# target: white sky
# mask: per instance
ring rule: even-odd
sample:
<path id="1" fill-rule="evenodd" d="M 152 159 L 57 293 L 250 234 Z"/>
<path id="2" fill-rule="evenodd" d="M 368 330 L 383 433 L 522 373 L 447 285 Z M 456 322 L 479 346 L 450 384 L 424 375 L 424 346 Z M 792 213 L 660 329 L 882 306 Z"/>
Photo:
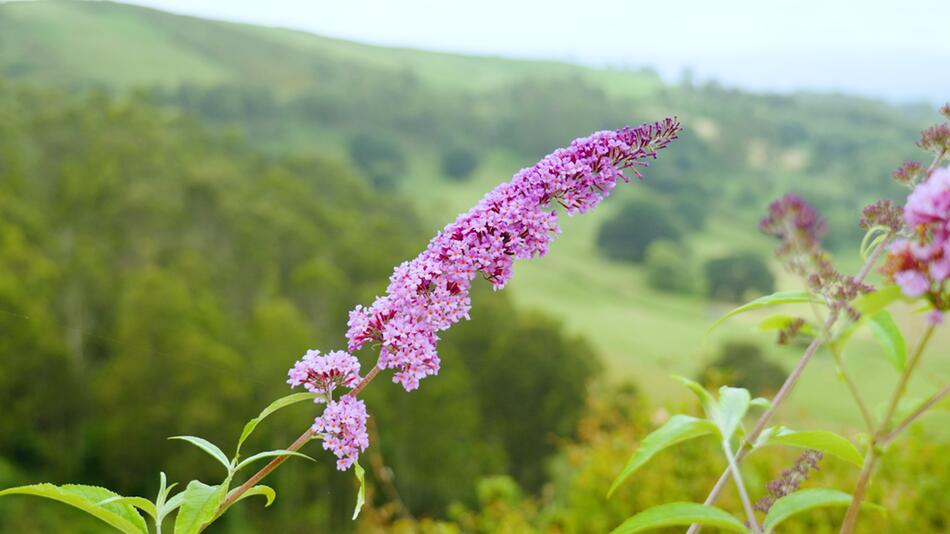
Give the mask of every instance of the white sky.
<path id="1" fill-rule="evenodd" d="M 568 60 L 592 64 L 653 66 L 670 77 L 689 64 L 698 74 L 753 88 L 797 88 L 854 89 L 886 96 L 902 92 L 879 87 L 890 79 L 911 76 L 918 80 L 898 80 L 906 90 L 919 85 L 924 94 L 939 97 L 944 88 L 950 94 L 950 0 L 745 0 L 674 0 L 647 2 L 632 0 L 543 0 L 131 0 L 135 3 L 187 14 L 298 29 L 370 43 L 469 53 Z M 922 87 L 937 83 L 939 91 Z"/>

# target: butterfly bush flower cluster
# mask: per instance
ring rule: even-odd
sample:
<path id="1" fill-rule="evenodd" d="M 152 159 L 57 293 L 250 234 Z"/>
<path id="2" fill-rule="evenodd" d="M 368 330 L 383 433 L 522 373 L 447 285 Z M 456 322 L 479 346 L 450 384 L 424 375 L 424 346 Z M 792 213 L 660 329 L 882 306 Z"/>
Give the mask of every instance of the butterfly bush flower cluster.
<path id="1" fill-rule="evenodd" d="M 775 501 L 798 490 L 803 482 L 808 479 L 812 471 L 819 471 L 819 463 L 823 457 L 823 453 L 817 450 L 807 449 L 799 456 L 793 467 L 784 469 L 778 478 L 769 482 L 767 486 L 768 494 L 755 503 L 754 509 L 764 513 L 768 513 Z"/>
<path id="2" fill-rule="evenodd" d="M 940 312 L 950 308 L 950 298 L 947 294 L 947 281 L 950 276 L 950 168 L 942 168 L 934 171 L 928 179 L 917 186 L 909 196 L 904 209 L 904 221 L 912 237 L 895 241 L 890 249 L 884 270 L 902 289 L 907 296 L 913 297 L 926 296 L 937 310 L 932 319 L 938 322 L 941 317 Z"/>
<path id="3" fill-rule="evenodd" d="M 845 275 L 836 269 L 820 241 L 827 230 L 826 224 L 814 207 L 797 195 L 789 194 L 770 204 L 767 216 L 759 223 L 762 231 L 780 240 L 775 253 L 788 271 L 805 278 L 810 289 L 822 295 L 831 309 L 842 310 L 856 320 L 859 314 L 849 303 L 859 295 L 870 292 L 874 289 L 851 276 Z M 780 341 L 793 337 L 804 323 L 799 321 L 794 332 L 780 332 Z"/>
<path id="4" fill-rule="evenodd" d="M 349 469 L 358 458 L 359 454 L 369 446 L 369 442 L 366 424 L 368 416 L 364 402 L 350 395 L 345 395 L 338 401 L 330 400 L 321 416 L 316 419 L 312 428 L 315 434 L 322 436 L 324 449 L 331 451 L 337 456 L 337 469 L 342 470 Z"/>
<path id="5" fill-rule="evenodd" d="M 319 403 L 326 402 L 332 398 L 332 392 L 339 386 L 351 387 L 359 381 L 360 363 L 354 356 L 342 351 L 334 351 L 322 356 L 318 350 L 308 350 L 304 357 L 293 366 L 288 373 L 289 378 L 287 382 L 293 387 L 302 386 L 308 391 L 319 395 L 314 400 Z"/>
<path id="6" fill-rule="evenodd" d="M 472 209 L 444 228 L 418 257 L 397 267 L 390 280 L 386 295 L 378 298 L 370 307 L 359 306 L 350 313 L 348 336 L 350 352 L 355 352 L 369 342 L 380 344 L 379 368 L 395 370 L 394 380 L 408 391 L 416 389 L 421 379 L 439 372 L 440 361 L 436 351 L 438 332 L 469 316 L 471 283 L 480 274 L 497 289 L 503 288 L 511 277 L 513 261 L 544 255 L 559 230 L 555 205 L 561 205 L 570 214 L 586 212 L 596 206 L 624 176 L 621 169 L 646 165 L 643 159 L 656 157 L 656 151 L 668 145 L 677 135 L 679 124 L 674 118 L 654 124 L 595 133 L 547 156 L 534 166 L 518 172 L 512 181 L 499 186 L 488 194 Z"/>
<path id="7" fill-rule="evenodd" d="M 384 296 L 378 297 L 370 307 L 357 306 L 349 315 L 347 336 L 349 352 L 332 352 L 324 356 L 312 350 L 290 370 L 288 383 L 320 394 L 327 405 L 323 415 L 317 418 L 311 429 L 338 458 L 337 468 L 347 470 L 368 445 L 365 426 L 367 417 L 365 406 L 351 392 L 334 401 L 331 394 L 337 386 L 357 388 L 359 363 L 351 354 L 369 344 L 380 351 L 377 364 L 364 382 L 379 369 L 394 369 L 393 380 L 409 392 L 418 388 L 422 378 L 437 374 L 441 366 L 436 350 L 440 332 L 469 317 L 471 283 L 480 275 L 500 290 L 511 279 L 514 260 L 543 256 L 560 231 L 556 206 L 562 206 L 570 215 L 586 212 L 603 200 L 620 180 L 629 181 L 622 171 L 630 168 L 638 178 L 642 177 L 637 167 L 643 167 L 679 135 L 680 123 L 673 117 L 659 122 L 595 133 L 549 155 L 532 167 L 520 170 L 513 179 L 489 192 L 475 207 L 444 228 L 418 257 L 395 268 Z"/>

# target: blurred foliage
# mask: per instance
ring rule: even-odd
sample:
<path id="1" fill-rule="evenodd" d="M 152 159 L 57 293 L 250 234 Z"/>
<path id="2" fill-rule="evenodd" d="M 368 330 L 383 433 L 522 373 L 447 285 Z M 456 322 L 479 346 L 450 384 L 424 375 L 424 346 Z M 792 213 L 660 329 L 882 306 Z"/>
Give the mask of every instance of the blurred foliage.
<path id="1" fill-rule="evenodd" d="M 755 296 L 772 293 L 775 286 L 775 280 L 767 264 L 758 254 L 751 252 L 742 252 L 709 260 L 704 264 L 708 293 L 713 298 L 733 302 L 742 302 L 748 300 L 750 295 Z"/>
<path id="2" fill-rule="evenodd" d="M 459 146 L 450 148 L 443 152 L 441 158 L 441 168 L 444 175 L 452 179 L 461 180 L 468 178 L 474 170 L 478 167 L 479 161 L 479 155 L 471 149 Z"/>
<path id="3" fill-rule="evenodd" d="M 308 348 L 331 349 L 342 344 L 347 310 L 382 290 L 393 264 L 416 252 L 425 236 L 409 205 L 393 194 L 379 195 L 344 166 L 324 159 L 263 156 L 235 135 L 208 130 L 186 116 L 155 106 L 144 93 L 115 99 L 97 91 L 81 97 L 5 84 L 0 87 L 0 325 L 0 484 L 5 486 L 46 480 L 107 485 L 125 494 L 151 495 L 161 468 L 174 480 L 221 475 L 200 452 L 165 438 L 175 434 L 197 434 L 226 445 L 248 418 L 285 391 L 286 368 Z M 587 383 L 599 367 L 585 342 L 564 336 L 561 325 L 539 314 L 517 314 L 505 296 L 478 283 L 473 320 L 455 327 L 442 344 L 443 374 L 412 395 L 381 378 L 366 395 L 379 434 L 370 451 L 381 453 L 396 474 L 394 485 L 413 514 L 444 514 L 449 503 L 476 503 L 475 479 L 505 472 L 527 488 L 539 487 L 558 440 L 570 437 L 582 412 Z M 352 479 L 324 463 L 283 469 L 270 480 L 281 496 L 266 516 L 252 506 L 225 521 L 219 531 L 256 530 L 264 524 L 283 532 L 351 529 Z M 47 503 L 8 498 L 0 502 L 0 531 L 56 531 L 77 515 Z M 273 417 L 252 439 L 264 448 L 284 447 L 305 428 L 317 410 L 297 408 Z M 367 368 L 376 355 L 361 354 Z"/>
<path id="4" fill-rule="evenodd" d="M 717 355 L 697 376 L 697 380 L 704 384 L 716 387 L 724 385 L 746 388 L 755 396 L 772 397 L 780 388 L 786 379 L 787 371 L 781 366 L 765 358 L 762 350 L 757 344 L 746 341 L 735 340 L 726 342 L 721 346 Z"/>
<path id="5" fill-rule="evenodd" d="M 362 133 L 353 137 L 349 143 L 349 153 L 353 162 L 369 176 L 373 184 L 382 189 L 390 190 L 396 187 L 398 177 L 406 172 L 406 159 L 399 147 L 393 140 L 377 133 Z"/>
<path id="6" fill-rule="evenodd" d="M 597 245 L 606 256 L 615 259 L 634 262 L 641 262 L 645 259 L 647 250 L 651 243 L 660 240 L 678 241 L 682 233 L 677 221 L 669 210 L 653 201 L 645 200 L 630 201 L 616 214 L 604 223 L 597 236 Z"/>
<path id="7" fill-rule="evenodd" d="M 648 466 L 608 500 L 604 493 L 641 439 L 672 415 L 664 409 L 651 406 L 643 397 L 633 392 L 603 388 L 590 398 L 577 438 L 565 442 L 552 468 L 552 479 L 537 496 L 524 495 L 510 479 L 491 477 L 479 481 L 479 504 L 477 508 L 454 507 L 450 520 L 395 518 L 383 508 L 374 509 L 361 521 L 360 531 L 434 534 L 467 532 L 490 533 L 593 533 L 610 531 L 628 517 L 661 501 L 701 501 L 725 467 L 713 439 L 699 439 L 679 444 L 653 458 Z M 907 436 L 888 451 L 887 460 L 876 476 L 867 500 L 887 507 L 888 515 L 864 514 L 859 525 L 859 532 L 945 532 L 950 516 L 950 444 L 930 441 L 918 434 Z M 765 453 L 752 454 L 742 466 L 751 498 L 756 499 L 767 492 L 765 485 L 793 463 L 801 450 L 771 448 Z M 837 532 L 844 513 L 842 508 L 811 511 L 783 524 L 783 532 L 794 534 Z M 859 473 L 853 465 L 827 457 L 820 463 L 820 469 L 803 487 L 851 487 Z M 732 487 L 719 498 L 718 505 L 740 517 L 742 507 Z M 697 405 L 689 404 L 695 415 L 700 415 Z"/>
<path id="8" fill-rule="evenodd" d="M 645 268 L 648 282 L 653 288 L 676 293 L 695 293 L 703 286 L 703 279 L 691 250 L 683 245 L 664 239 L 653 241 L 646 249 Z"/>

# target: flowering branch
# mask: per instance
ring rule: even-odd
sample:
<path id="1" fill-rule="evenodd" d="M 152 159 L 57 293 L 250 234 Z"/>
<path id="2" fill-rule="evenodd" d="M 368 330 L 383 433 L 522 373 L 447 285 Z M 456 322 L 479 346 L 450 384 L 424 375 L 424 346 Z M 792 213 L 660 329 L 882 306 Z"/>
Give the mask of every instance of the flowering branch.
<path id="1" fill-rule="evenodd" d="M 498 290 L 511 278 L 513 260 L 543 256 L 559 231 L 555 203 L 571 214 L 587 212 L 607 196 L 619 180 L 628 181 L 621 170 L 630 168 L 640 178 L 638 167 L 646 166 L 645 159 L 655 159 L 658 151 L 677 138 L 681 124 L 673 117 L 660 122 L 595 133 L 551 154 L 486 195 L 478 205 L 441 231 L 418 257 L 395 268 L 386 295 L 378 298 L 368 309 L 358 305 L 349 315 L 348 350 L 353 353 L 370 341 L 380 344 L 378 361 L 362 379 L 358 377 L 360 362 L 348 352 L 336 351 L 324 355 L 312 350 L 290 370 L 288 383 L 317 394 L 316 402 L 328 404 L 322 416 L 286 450 L 296 451 L 316 436 L 324 438 L 323 446 L 338 455 L 337 468 L 347 470 L 369 445 L 365 406 L 356 396 L 384 369 L 396 369 L 394 380 L 408 391 L 418 388 L 421 378 L 438 373 L 440 363 L 436 350 L 438 332 L 469 316 L 471 283 L 479 273 Z M 239 487 L 230 492 L 219 508 L 219 514 L 288 458 L 279 455 Z M 333 390 L 340 386 L 352 388 L 337 401 L 333 399 Z"/>
<path id="2" fill-rule="evenodd" d="M 825 342 L 840 315 L 840 308 L 834 308 L 825 321 L 820 332 L 807 347 L 802 356 L 771 402 L 769 407 L 759 418 L 751 431 L 743 441 L 735 459 L 737 464 L 741 462 L 747 453 L 750 447 L 764 430 L 796 385 L 808 363 L 817 352 L 818 348 Z M 870 273 L 875 263 L 886 248 L 890 235 L 878 243 L 855 278 L 857 283 L 862 283 Z M 703 503 L 709 507 L 714 504 L 723 490 L 731 475 L 731 471 L 727 468 L 721 475 Z M 694 524 L 689 527 L 687 534 L 695 534 L 701 531 L 701 525 Z"/>

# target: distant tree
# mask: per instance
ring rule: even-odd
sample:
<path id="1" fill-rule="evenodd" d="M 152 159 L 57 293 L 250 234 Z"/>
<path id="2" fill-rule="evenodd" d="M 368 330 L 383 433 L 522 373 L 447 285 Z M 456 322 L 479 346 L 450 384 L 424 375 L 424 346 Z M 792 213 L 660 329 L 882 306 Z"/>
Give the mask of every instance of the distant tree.
<path id="1" fill-rule="evenodd" d="M 407 165 L 406 158 L 397 144 L 389 138 L 377 133 L 360 133 L 351 139 L 349 145 L 349 154 L 354 163 L 365 172 L 375 186 L 380 189 L 391 189 L 395 187 L 397 178 L 405 173 Z"/>
<path id="2" fill-rule="evenodd" d="M 755 395 L 768 395 L 776 392 L 784 382 L 786 375 L 785 369 L 765 358 L 759 346 L 745 341 L 729 341 L 722 346 L 716 358 L 701 371 L 698 377 L 699 381 L 706 384 L 719 385 L 728 383 L 733 386 L 746 388 Z"/>
<path id="3" fill-rule="evenodd" d="M 717 299 L 736 302 L 744 299 L 749 292 L 764 294 L 774 292 L 774 278 L 764 260 L 755 253 L 745 252 L 731 255 L 706 262 L 704 270 L 706 275 L 709 296 Z"/>
<path id="4" fill-rule="evenodd" d="M 659 238 L 677 242 L 680 238 L 680 230 L 677 223 L 668 210 L 649 200 L 638 200 L 627 205 L 618 213 L 602 225 L 597 237 L 597 245 L 606 256 L 612 259 L 635 262 L 642 262 L 645 258 L 647 247 Z"/>
<path id="5" fill-rule="evenodd" d="M 446 150 L 442 153 L 441 160 L 442 173 L 451 178 L 458 180 L 468 178 L 477 167 L 479 163 L 479 157 L 477 153 L 469 148 L 458 146 Z"/>
<path id="6" fill-rule="evenodd" d="M 665 291 L 680 293 L 690 293 L 696 291 L 701 285 L 702 279 L 693 257 L 688 249 L 674 242 L 664 239 L 652 242 L 647 248 L 645 265 L 648 282 L 652 287 Z"/>

